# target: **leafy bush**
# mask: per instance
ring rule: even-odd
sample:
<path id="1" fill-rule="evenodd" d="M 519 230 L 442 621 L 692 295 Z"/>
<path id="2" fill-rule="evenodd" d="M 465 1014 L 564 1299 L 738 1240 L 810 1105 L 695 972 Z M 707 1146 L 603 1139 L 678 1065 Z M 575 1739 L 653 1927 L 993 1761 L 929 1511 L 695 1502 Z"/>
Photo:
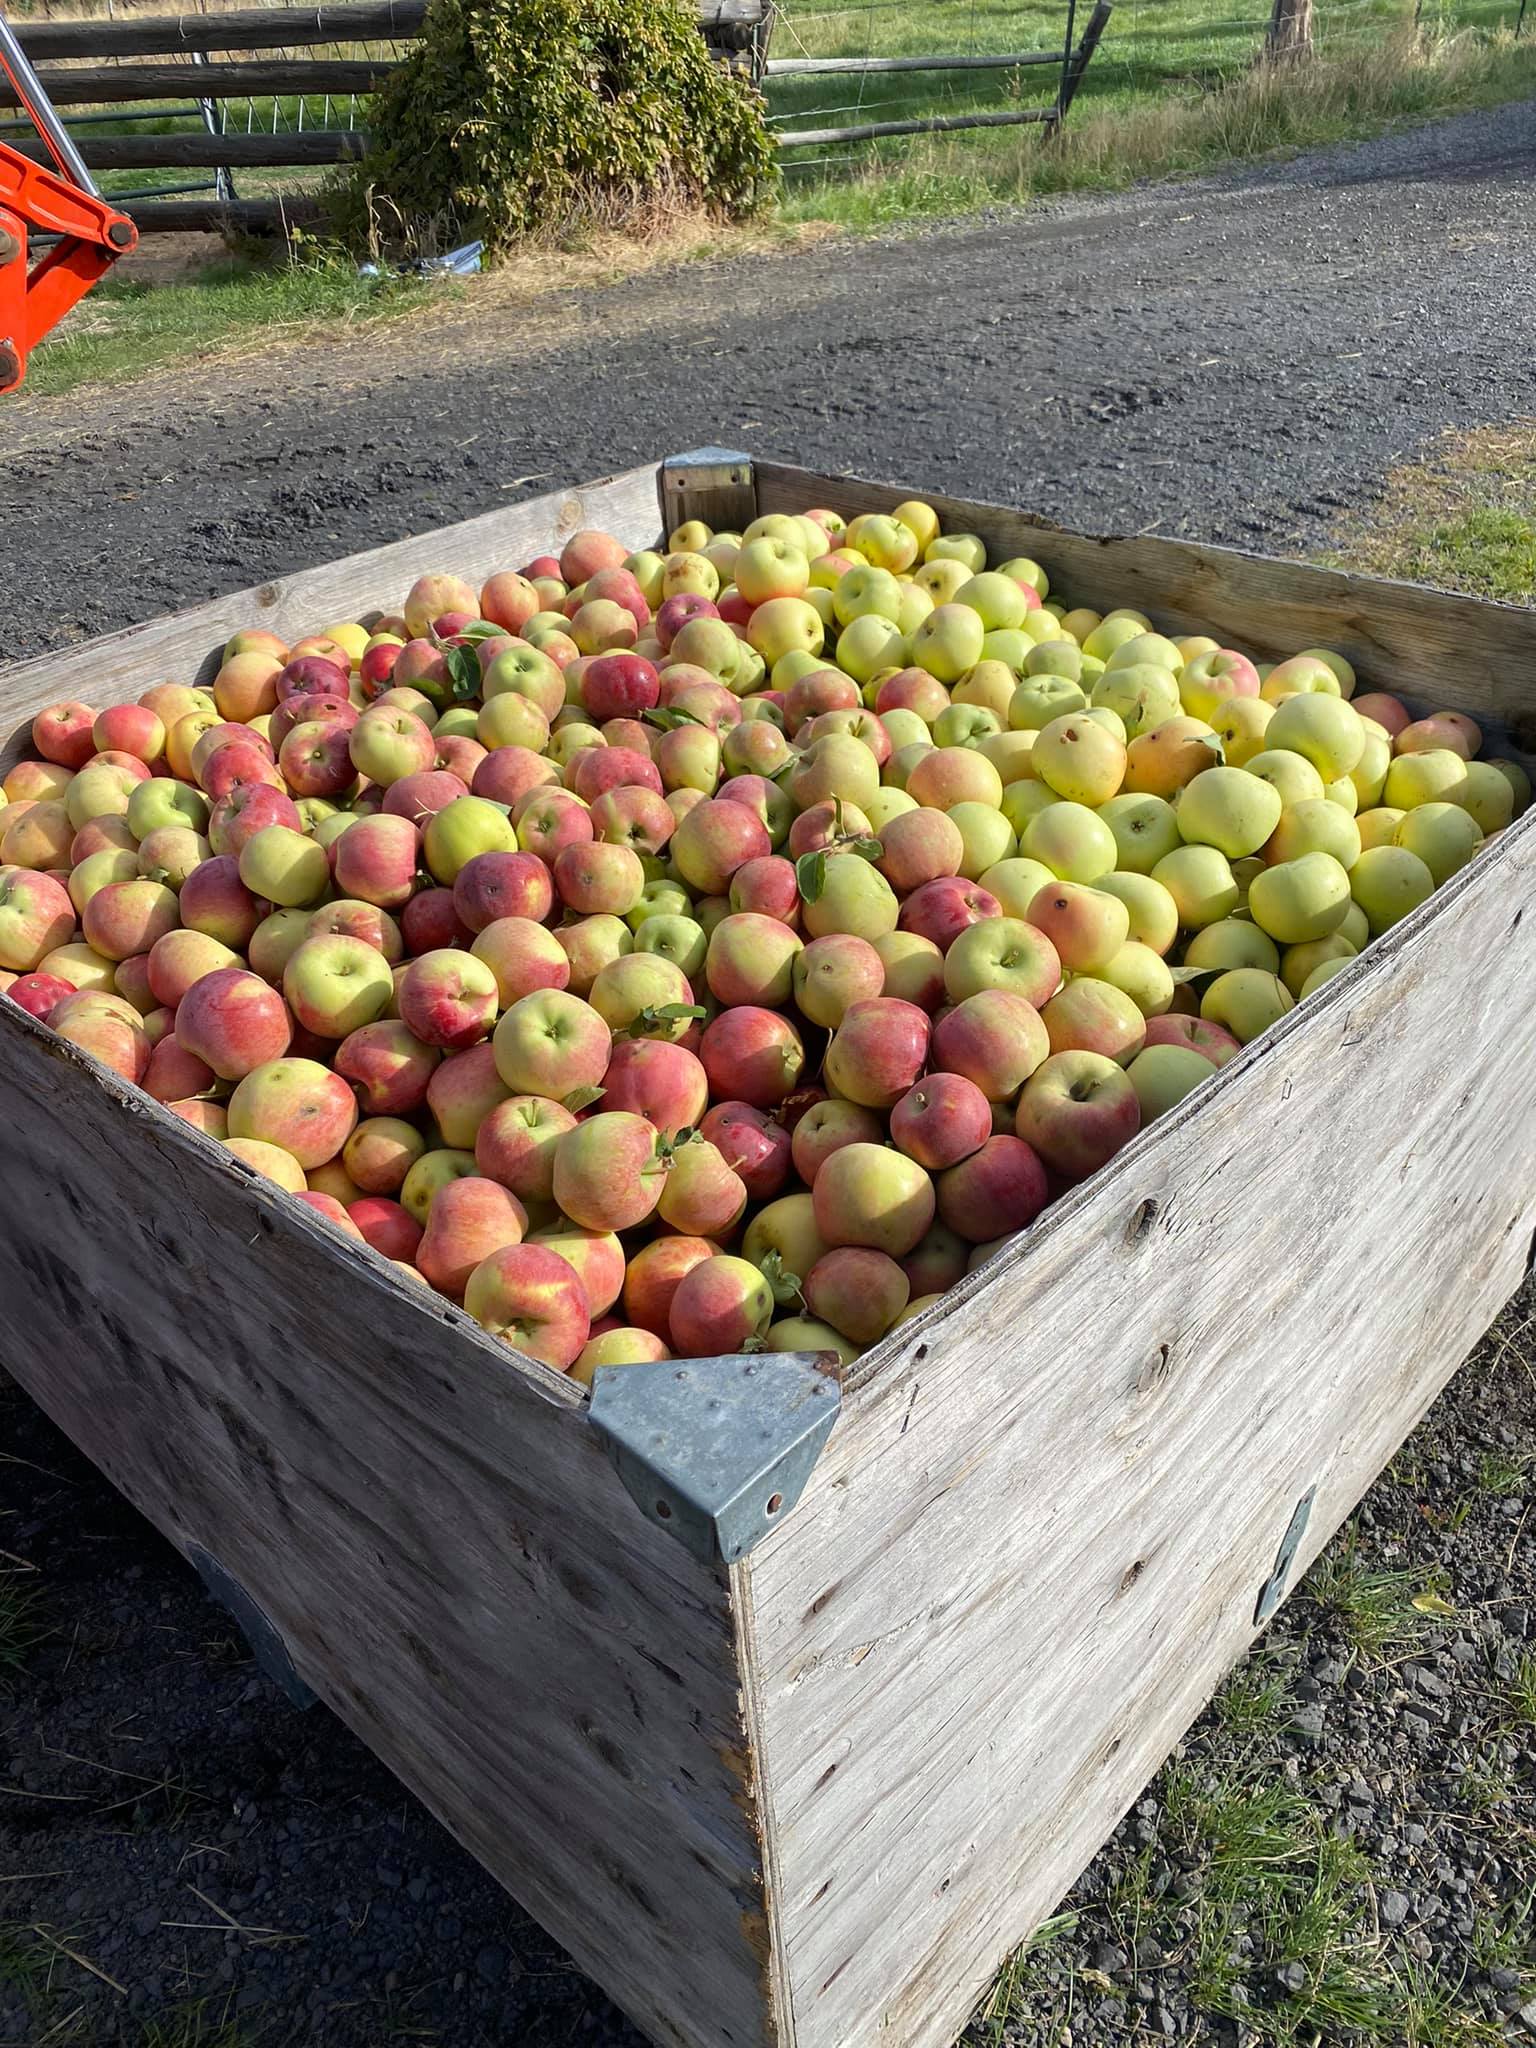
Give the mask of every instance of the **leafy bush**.
<path id="1" fill-rule="evenodd" d="M 421 43 L 372 100 L 371 147 L 348 188 L 346 209 L 354 236 L 369 232 L 412 249 L 477 235 L 493 258 L 522 240 L 557 238 L 583 223 L 642 228 L 672 213 L 700 209 L 737 219 L 761 207 L 777 184 L 776 160 L 759 93 L 709 53 L 688 0 L 433 0 Z"/>

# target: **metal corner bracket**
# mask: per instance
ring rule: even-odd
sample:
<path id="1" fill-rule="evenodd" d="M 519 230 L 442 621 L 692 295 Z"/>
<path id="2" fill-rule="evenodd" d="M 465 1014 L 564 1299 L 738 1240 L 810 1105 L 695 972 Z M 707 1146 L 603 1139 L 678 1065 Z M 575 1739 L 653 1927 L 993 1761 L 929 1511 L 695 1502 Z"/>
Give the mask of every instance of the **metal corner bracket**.
<path id="1" fill-rule="evenodd" d="M 665 458 L 660 465 L 658 493 L 665 537 L 690 520 L 699 519 L 716 531 L 740 532 L 758 513 L 753 461 L 749 453 L 717 447 L 704 447 Z"/>
<path id="2" fill-rule="evenodd" d="M 1315 1485 L 1307 1490 L 1298 1501 L 1281 1542 L 1272 1573 L 1261 1587 L 1255 1607 L 1254 1623 L 1257 1627 L 1268 1621 L 1277 1609 L 1286 1592 L 1289 1575 L 1308 1524 L 1317 1489 Z"/>
<path id="3" fill-rule="evenodd" d="M 744 1557 L 796 1504 L 841 1408 L 837 1361 L 828 1354 L 766 1352 L 599 1368 L 593 1378 L 589 1418 L 626 1489 L 642 1512 L 705 1563 L 732 1564 Z"/>
<path id="4" fill-rule="evenodd" d="M 259 1670 L 280 1689 L 293 1707 L 304 1709 L 316 1704 L 318 1696 L 298 1674 L 281 1632 L 243 1586 L 216 1558 L 196 1544 L 188 1544 L 185 1553 L 211 1596 L 229 1613 L 245 1637 Z"/>

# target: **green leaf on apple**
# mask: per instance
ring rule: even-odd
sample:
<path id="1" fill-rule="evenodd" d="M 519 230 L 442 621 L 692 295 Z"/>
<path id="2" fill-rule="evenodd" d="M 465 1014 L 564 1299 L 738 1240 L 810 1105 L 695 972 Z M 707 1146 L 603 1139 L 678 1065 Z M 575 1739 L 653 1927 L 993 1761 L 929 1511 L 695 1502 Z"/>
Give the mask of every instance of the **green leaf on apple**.
<path id="1" fill-rule="evenodd" d="M 805 1306 L 800 1276 L 785 1267 L 780 1253 L 772 1248 L 760 1262 L 760 1269 L 768 1283 L 776 1304 L 781 1307 L 791 1305 Z"/>
<path id="2" fill-rule="evenodd" d="M 866 837 L 845 842 L 840 851 L 851 854 L 870 862 L 878 861 L 883 853 L 883 844 L 878 838 Z"/>
<path id="3" fill-rule="evenodd" d="M 1177 985 L 1189 984 L 1212 981 L 1228 969 L 1221 967 L 1197 967 L 1181 966 L 1170 969 L 1171 980 Z"/>
<path id="4" fill-rule="evenodd" d="M 562 1106 L 574 1115 L 603 1098 L 606 1092 L 605 1088 L 599 1085 L 585 1085 L 572 1091 L 562 1099 Z"/>
<path id="5" fill-rule="evenodd" d="M 808 905 L 814 904 L 820 897 L 824 887 L 827 855 L 823 848 L 799 856 L 796 862 L 796 875 L 798 888 L 803 901 Z"/>
<path id="6" fill-rule="evenodd" d="M 444 649 L 442 660 L 448 680 L 447 696 L 453 701 L 466 702 L 479 696 L 481 685 L 481 673 L 477 659 L 468 647 L 450 646 Z"/>

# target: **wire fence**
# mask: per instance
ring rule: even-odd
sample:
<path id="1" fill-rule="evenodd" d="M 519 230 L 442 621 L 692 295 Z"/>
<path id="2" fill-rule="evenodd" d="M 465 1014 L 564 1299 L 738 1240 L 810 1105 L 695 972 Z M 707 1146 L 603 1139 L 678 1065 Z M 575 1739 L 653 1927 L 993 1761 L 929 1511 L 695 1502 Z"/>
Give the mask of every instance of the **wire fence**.
<path id="1" fill-rule="evenodd" d="M 851 0 L 830 7 L 825 0 L 776 0 L 766 86 L 771 122 L 780 136 L 831 122 L 890 120 L 916 111 L 959 114 L 1029 102 L 1052 78 L 1034 65 L 1063 42 L 1064 0 Z M 1266 44 L 1270 13 L 1232 14 L 1232 0 L 1119 0 L 1082 86 L 1078 105 L 1116 105 L 1162 93 L 1212 90 L 1250 70 Z M 1522 32 L 1526 0 L 1316 0 L 1313 46 L 1324 57 L 1412 27 L 1429 31 Z M 858 148 L 787 149 L 786 170 L 825 176 L 870 159 Z M 957 59 L 989 61 L 1000 68 L 900 71 L 890 60 L 943 51 Z M 1019 53 L 1014 68 L 1002 63 L 998 54 Z M 823 69 L 806 69 L 806 58 L 821 59 Z M 829 71 L 826 60 L 853 60 Z"/>

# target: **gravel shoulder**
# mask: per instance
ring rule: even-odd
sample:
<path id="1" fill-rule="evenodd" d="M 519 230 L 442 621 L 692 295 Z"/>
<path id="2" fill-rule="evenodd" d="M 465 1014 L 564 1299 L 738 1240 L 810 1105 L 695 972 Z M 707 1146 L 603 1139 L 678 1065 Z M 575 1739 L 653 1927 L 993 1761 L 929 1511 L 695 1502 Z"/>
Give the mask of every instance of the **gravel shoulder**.
<path id="1" fill-rule="evenodd" d="M 1369 503 L 1385 470 L 1441 433 L 1529 414 L 1536 126 L 1526 105 L 1263 170 L 882 242 L 828 244 L 743 267 L 701 266 L 556 303 L 508 330 L 445 307 L 441 321 L 0 414 L 0 633 L 7 658 L 43 650 L 282 572 L 702 441 L 733 440 L 768 455 L 1020 502 L 1084 528 L 1157 530 L 1282 549 L 1316 548 L 1339 509 Z M 1101 2047 L 1141 2038 L 1470 2047 L 1536 2032 L 1536 1293 L 1526 1289 L 1068 1900 L 1048 1939 L 1006 1975 L 966 2048 Z M 336 1721 L 288 1709 L 179 1559 L 0 1373 L 0 1623 L 49 1630 L 0 1686 L 0 2044 L 228 2048 L 641 2044 L 635 2031 Z"/>

